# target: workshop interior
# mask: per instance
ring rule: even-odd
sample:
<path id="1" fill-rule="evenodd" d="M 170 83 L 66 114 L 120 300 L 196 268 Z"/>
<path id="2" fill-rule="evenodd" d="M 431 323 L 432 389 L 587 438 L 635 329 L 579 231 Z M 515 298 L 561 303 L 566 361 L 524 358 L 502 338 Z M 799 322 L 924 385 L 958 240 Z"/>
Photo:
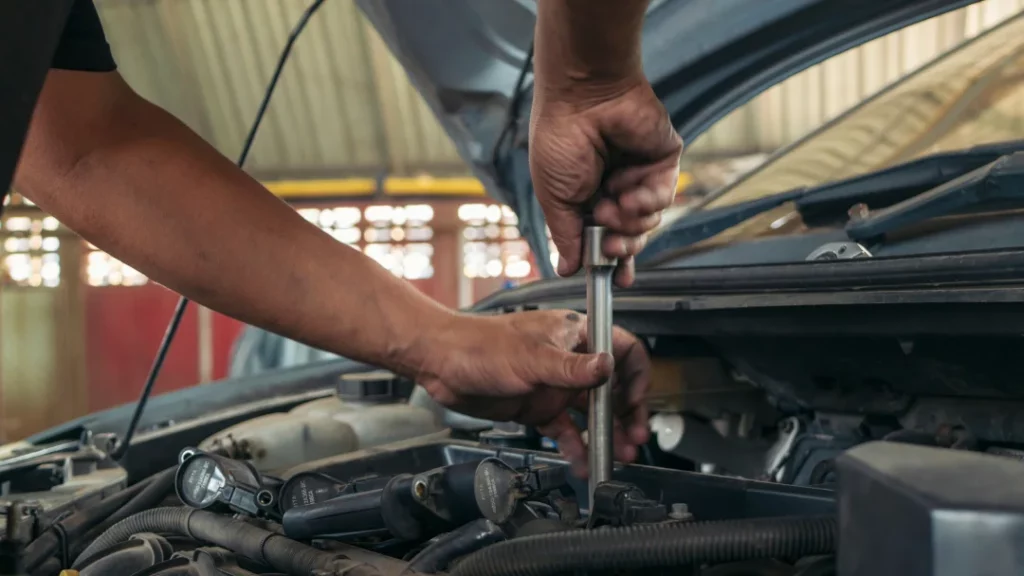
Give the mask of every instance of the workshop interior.
<path id="1" fill-rule="evenodd" d="M 530 182 L 528 155 L 535 0 L 95 0 L 119 69 L 136 91 L 172 112 L 312 222 L 445 305 L 484 315 L 553 308 L 586 311 L 592 351 L 610 350 L 612 322 L 638 335 L 652 358 L 650 438 L 633 464 L 615 462 L 611 449 L 613 397 L 609 382 L 595 389 L 575 420 L 587 433 L 590 478 L 575 477 L 554 440 L 527 426 L 468 417 L 438 405 L 417 382 L 248 326 L 187 301 L 80 238 L 11 189 L 0 220 L 0 576 L 414 576 L 678 575 L 697 576 L 1004 576 L 1024 574 L 1024 134 L 1024 0 L 652 0 L 644 28 L 644 69 L 685 144 L 675 202 L 637 260 L 637 282 L 627 290 L 611 285 L 614 262 L 597 250 L 604 230 L 588 226 L 580 275 L 556 278 L 556 253 Z M 0 183 L 6 191 L 71 0 L 0 3 Z"/>

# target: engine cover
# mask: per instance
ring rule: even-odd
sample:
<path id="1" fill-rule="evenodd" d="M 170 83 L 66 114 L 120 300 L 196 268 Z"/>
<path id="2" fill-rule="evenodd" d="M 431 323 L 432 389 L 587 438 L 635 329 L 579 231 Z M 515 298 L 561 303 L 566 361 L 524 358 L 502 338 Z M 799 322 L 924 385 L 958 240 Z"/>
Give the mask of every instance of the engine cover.
<path id="1" fill-rule="evenodd" d="M 1024 557 L 1019 553 L 1024 538 L 1024 468 L 1018 460 L 970 452 L 876 441 L 856 447 L 838 458 L 840 542 L 838 560 L 838 576 L 963 576 L 968 575 L 1007 576 L 1024 574 Z"/>

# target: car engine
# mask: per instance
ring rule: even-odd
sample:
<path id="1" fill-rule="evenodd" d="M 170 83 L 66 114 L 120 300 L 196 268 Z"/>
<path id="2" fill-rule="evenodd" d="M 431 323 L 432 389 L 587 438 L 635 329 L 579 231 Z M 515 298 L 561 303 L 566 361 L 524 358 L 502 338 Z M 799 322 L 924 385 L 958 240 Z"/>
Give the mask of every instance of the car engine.
<path id="1" fill-rule="evenodd" d="M 1022 562 L 1001 545 L 1024 535 L 1024 493 L 1018 489 L 1024 452 L 996 444 L 933 418 L 931 431 L 920 420 L 941 410 L 924 402 L 899 421 L 860 415 L 788 411 L 719 363 L 700 359 L 687 363 L 655 361 L 650 441 L 637 464 L 616 466 L 613 480 L 598 485 L 591 502 L 586 480 L 574 477 L 554 445 L 527 427 L 467 419 L 444 411 L 411 383 L 380 372 L 345 375 L 321 397 L 238 422 L 178 451 L 171 466 L 161 455 L 127 467 L 109 457 L 118 441 L 111 435 L 85 433 L 80 439 L 45 445 L 13 444 L 0 453 L 0 509 L 5 523 L 0 542 L 0 575 L 229 575 L 350 576 L 436 574 L 487 576 L 582 574 L 655 574 L 783 576 L 1018 573 Z M 146 433 L 131 450 L 145 457 Z M 666 386 L 688 373 L 690 387 Z M 930 571 L 933 566 L 957 568 L 948 572 Z"/>

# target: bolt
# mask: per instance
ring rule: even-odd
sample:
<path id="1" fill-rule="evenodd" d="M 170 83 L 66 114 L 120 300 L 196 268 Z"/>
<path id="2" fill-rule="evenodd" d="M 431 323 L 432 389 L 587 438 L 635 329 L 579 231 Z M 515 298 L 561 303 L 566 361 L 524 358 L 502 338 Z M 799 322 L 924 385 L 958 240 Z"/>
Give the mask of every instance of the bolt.
<path id="1" fill-rule="evenodd" d="M 693 518 L 688 509 L 688 504 L 684 503 L 672 503 L 668 517 L 674 520 L 685 520 Z"/>
<path id="2" fill-rule="evenodd" d="M 421 479 L 415 481 L 413 488 L 415 497 L 421 500 L 425 498 L 427 493 L 427 486 L 425 482 Z"/>
<path id="3" fill-rule="evenodd" d="M 852 206 L 851 207 L 848 212 L 848 216 L 850 220 L 858 220 L 867 218 L 870 212 L 869 207 L 864 203 L 859 203 Z"/>

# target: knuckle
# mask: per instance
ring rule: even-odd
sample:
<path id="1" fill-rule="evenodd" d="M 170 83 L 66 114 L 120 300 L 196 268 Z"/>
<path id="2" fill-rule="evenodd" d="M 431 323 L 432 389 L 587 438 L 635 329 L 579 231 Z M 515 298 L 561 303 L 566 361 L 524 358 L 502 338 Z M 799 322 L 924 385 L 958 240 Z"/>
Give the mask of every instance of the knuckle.
<path id="1" fill-rule="evenodd" d="M 608 222 L 613 222 L 617 221 L 618 212 L 616 206 L 610 202 L 601 202 L 595 207 L 594 214 L 594 218 Z"/>
<path id="2" fill-rule="evenodd" d="M 552 240 L 558 249 L 561 255 L 570 256 L 570 254 L 564 254 L 565 250 L 571 247 L 577 240 L 579 236 L 562 230 L 557 231 L 553 230 L 551 231 Z"/>
<path id="3" fill-rule="evenodd" d="M 562 374 L 567 380 L 571 379 L 575 376 L 576 368 L 576 362 L 572 357 L 568 355 L 562 358 L 561 365 L 561 370 Z"/>
<path id="4" fill-rule="evenodd" d="M 566 381 L 573 383 L 584 383 L 589 375 L 586 364 L 587 360 L 585 356 L 581 354 L 571 353 L 564 353 L 561 362 L 561 369 Z"/>
<path id="5" fill-rule="evenodd" d="M 628 231 L 626 231 L 629 235 L 635 237 L 645 233 L 651 230 L 651 227 L 648 223 L 648 219 L 636 219 L 631 222 Z"/>
<path id="6" fill-rule="evenodd" d="M 630 239 L 630 253 L 634 255 L 642 251 L 647 241 L 647 234 L 642 234 L 638 236 Z"/>

